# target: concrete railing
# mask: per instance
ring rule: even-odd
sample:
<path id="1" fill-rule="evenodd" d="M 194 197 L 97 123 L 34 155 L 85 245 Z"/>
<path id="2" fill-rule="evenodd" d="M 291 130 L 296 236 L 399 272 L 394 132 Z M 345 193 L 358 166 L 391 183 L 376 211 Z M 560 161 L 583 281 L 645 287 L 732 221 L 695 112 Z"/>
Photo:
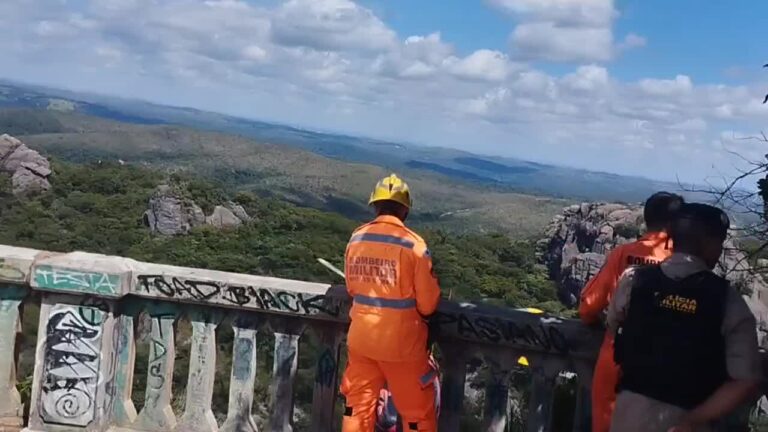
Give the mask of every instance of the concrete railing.
<path id="1" fill-rule="evenodd" d="M 0 429 L 38 431 L 137 431 L 252 432 L 256 430 L 252 410 L 255 400 L 257 336 L 266 329 L 275 333 L 274 362 L 270 388 L 269 431 L 293 431 L 294 393 L 300 337 L 306 331 L 313 331 L 321 345 L 310 414 L 312 431 L 325 432 L 340 430 L 334 416 L 342 350 L 350 302 L 343 287 L 255 276 L 145 263 L 125 258 L 76 252 L 65 255 L 0 245 Z M 510 309 L 443 301 L 431 324 L 441 352 L 443 406 L 440 421 L 441 432 L 458 432 L 463 410 L 468 361 L 481 358 L 488 373 L 484 406 L 485 431 L 507 431 L 511 407 L 509 378 L 522 354 L 528 358 L 532 377 L 527 424 L 528 431 L 550 431 L 555 380 L 564 370 L 577 374 L 580 386 L 574 430 L 587 430 L 587 388 L 602 335 L 573 321 L 548 318 Z M 20 311 L 33 293 L 40 301 L 40 317 L 28 422 L 24 425 L 23 406 L 17 387 L 15 341 L 20 329 Z M 232 325 L 234 336 L 227 419 L 218 425 L 212 409 L 217 346 L 216 327 Z M 175 352 L 175 322 L 183 315 L 191 324 L 189 371 L 183 412 L 174 412 L 171 402 Z M 141 312 L 151 318 L 144 408 L 137 412 L 132 399 L 136 353 L 135 323 Z"/>

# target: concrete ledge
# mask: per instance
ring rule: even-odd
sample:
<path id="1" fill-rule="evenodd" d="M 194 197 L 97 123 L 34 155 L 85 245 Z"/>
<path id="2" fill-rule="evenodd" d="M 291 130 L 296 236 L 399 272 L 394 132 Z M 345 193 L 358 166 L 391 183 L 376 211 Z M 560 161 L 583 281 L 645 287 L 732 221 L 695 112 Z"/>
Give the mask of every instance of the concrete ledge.
<path id="1" fill-rule="evenodd" d="M 141 262 L 127 258 L 79 252 L 60 254 L 0 245 L 0 265 L 5 265 L 0 281 L 20 285 L 27 285 L 35 290 L 66 294 L 83 294 L 110 299 L 132 296 L 178 303 L 205 305 L 346 323 L 351 302 L 344 287 L 318 283 Z M 480 304 L 451 302 L 443 299 L 431 321 L 432 332 L 442 340 L 451 339 L 483 345 L 517 348 L 522 351 L 588 359 L 595 359 L 602 339 L 602 331 L 585 327 L 577 321 Z"/>

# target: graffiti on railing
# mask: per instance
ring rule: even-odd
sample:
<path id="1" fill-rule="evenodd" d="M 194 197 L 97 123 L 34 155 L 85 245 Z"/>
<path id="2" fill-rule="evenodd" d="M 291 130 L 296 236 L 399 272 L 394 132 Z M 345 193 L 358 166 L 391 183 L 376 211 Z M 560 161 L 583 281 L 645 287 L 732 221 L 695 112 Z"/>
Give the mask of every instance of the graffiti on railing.
<path id="1" fill-rule="evenodd" d="M 292 313 L 306 315 L 323 314 L 338 318 L 342 310 L 339 304 L 329 299 L 323 294 L 314 295 L 246 286 L 178 278 L 173 276 L 169 278 L 162 275 L 138 275 L 138 292 L 158 295 L 163 297 L 175 299 L 182 299 L 236 306 L 254 308 L 262 310 Z"/>
<path id="2" fill-rule="evenodd" d="M 85 427 L 94 419 L 101 358 L 101 349 L 103 312 L 97 308 L 85 306 L 55 305 L 50 315 L 46 331 L 45 347 L 43 365 L 43 379 L 41 399 L 41 417 L 46 423 Z"/>
<path id="3" fill-rule="evenodd" d="M 443 329 L 452 329 L 461 337 L 478 341 L 496 343 L 503 341 L 508 343 L 528 345 L 548 351 L 552 350 L 566 355 L 569 351 L 569 343 L 557 327 L 541 323 L 537 325 L 531 324 L 522 324 L 509 320 L 479 315 L 475 316 L 459 313 L 454 314 L 439 312 L 431 320 L 431 324 L 439 331 Z"/>
<path id="4" fill-rule="evenodd" d="M 0 279 L 9 281 L 22 282 L 25 280 L 25 272 L 5 261 L 5 259 L 0 258 Z"/>
<path id="5" fill-rule="evenodd" d="M 163 362 L 162 362 L 167 352 L 167 349 L 161 340 L 152 338 L 151 341 L 151 356 L 148 369 L 150 378 L 149 385 L 154 389 L 161 389 L 165 383 L 165 377 L 162 370 Z"/>
<path id="6" fill-rule="evenodd" d="M 83 292 L 88 292 L 102 294 L 115 294 L 119 292 L 120 282 L 120 276 L 106 273 L 94 273 L 70 270 L 58 268 L 46 265 L 42 265 L 34 268 L 34 279 L 36 283 L 40 288 L 56 290 Z"/>
<path id="7" fill-rule="evenodd" d="M 336 374 L 337 366 L 335 358 L 331 349 L 330 348 L 326 348 L 318 359 L 317 364 L 316 377 L 315 382 L 324 387 L 330 387 L 334 385 L 334 381 Z"/>
<path id="8" fill-rule="evenodd" d="M 148 372 L 149 376 L 148 385 L 151 389 L 157 390 L 162 389 L 166 382 L 164 366 L 165 366 L 165 359 L 168 350 L 165 344 L 165 337 L 162 320 L 167 316 L 155 316 L 151 318 L 156 322 L 153 325 L 158 333 L 157 337 L 153 336 L 150 340 L 150 356 L 148 368 Z"/>

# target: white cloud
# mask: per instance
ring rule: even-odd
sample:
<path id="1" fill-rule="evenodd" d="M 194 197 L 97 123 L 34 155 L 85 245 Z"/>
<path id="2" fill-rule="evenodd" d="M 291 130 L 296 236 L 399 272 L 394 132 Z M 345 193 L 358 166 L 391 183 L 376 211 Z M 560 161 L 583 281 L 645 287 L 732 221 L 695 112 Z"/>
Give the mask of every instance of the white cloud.
<path id="1" fill-rule="evenodd" d="M 445 66 L 454 51 L 452 46 L 442 41 L 440 33 L 433 33 L 426 36 L 409 36 L 402 43 L 395 46 L 391 51 L 378 57 L 374 63 L 374 70 L 386 76 L 410 79 L 423 79 L 432 76 Z"/>
<path id="2" fill-rule="evenodd" d="M 596 93 L 608 86 L 609 80 L 608 71 L 603 67 L 595 65 L 579 66 L 574 73 L 569 74 L 564 77 L 563 82 L 565 85 L 575 90 L 592 93 Z"/>
<path id="3" fill-rule="evenodd" d="M 377 52 L 389 49 L 396 43 L 396 34 L 369 10 L 349 0 L 289 0 L 280 7 L 273 17 L 271 30 L 273 39 L 279 44 L 312 48 L 323 50 L 333 50 L 356 49 Z"/>
<path id="4" fill-rule="evenodd" d="M 527 18 L 543 21 L 557 22 L 564 25 L 577 26 L 608 26 L 617 14 L 613 4 L 613 0 L 491 0 L 491 3 L 511 13 L 522 15 Z"/>
<path id="5" fill-rule="evenodd" d="M 0 0 L 5 37 L 0 38 L 0 52 L 7 77 L 203 108 L 321 128 L 458 147 L 485 152 L 554 160 L 573 165 L 651 175 L 672 176 L 680 170 L 695 171 L 723 156 L 714 150 L 684 159 L 673 156 L 659 158 L 660 150 L 694 151 L 720 139 L 721 129 L 753 131 L 768 123 L 768 107 L 760 104 L 764 86 L 701 85 L 680 70 L 679 76 L 646 78 L 629 82 L 612 75 L 606 64 L 618 51 L 645 45 L 644 38 L 631 33 L 616 44 L 612 29 L 617 13 L 611 0 L 495 0 L 495 5 L 521 19 L 513 33 L 511 54 L 483 47 L 462 53 L 439 32 L 422 35 L 399 35 L 370 10 L 350 0 L 286 0 L 269 3 L 232 0 L 88 0 L 77 1 L 39 0 L 37 7 L 28 7 L 29 0 Z M 525 53 L 528 59 L 578 62 L 560 74 L 544 73 L 535 63 L 523 64 L 514 60 Z"/>
<path id="6" fill-rule="evenodd" d="M 515 66 L 510 61 L 508 56 L 498 51 L 481 49 L 460 60 L 455 61 L 450 68 L 451 73 L 459 77 L 463 78 L 496 82 L 505 80 Z"/>
<path id="7" fill-rule="evenodd" d="M 628 44 L 636 47 L 641 45 L 641 37 L 632 34 L 621 44 L 614 44 L 613 23 L 618 14 L 614 6 L 614 0 L 489 0 L 497 7 L 517 17 L 519 22 L 510 36 L 513 55 L 528 60 L 543 60 L 555 62 L 606 62 L 610 60 Z"/>
<path id="8" fill-rule="evenodd" d="M 693 88 L 692 80 L 687 75 L 677 75 L 674 80 L 654 79 L 642 79 L 639 84 L 641 90 L 648 95 L 664 97 L 669 96 L 680 96 L 691 92 Z"/>

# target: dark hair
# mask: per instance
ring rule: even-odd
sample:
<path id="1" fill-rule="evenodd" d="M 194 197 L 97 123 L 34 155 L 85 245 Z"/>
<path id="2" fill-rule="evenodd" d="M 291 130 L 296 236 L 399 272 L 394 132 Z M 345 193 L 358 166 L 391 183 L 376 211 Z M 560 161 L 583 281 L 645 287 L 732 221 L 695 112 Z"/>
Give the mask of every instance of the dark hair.
<path id="1" fill-rule="evenodd" d="M 674 219 L 676 213 L 684 203 L 684 199 L 679 195 L 667 192 L 657 192 L 647 199 L 644 208 L 644 218 L 646 226 L 649 231 L 659 231 L 665 229 Z"/>
<path id="2" fill-rule="evenodd" d="M 722 242 L 726 239 L 728 231 L 730 227 L 730 221 L 726 213 L 720 209 L 710 205 L 695 203 L 682 205 L 672 225 L 671 234 L 675 249 L 681 248 L 688 249 L 697 247 L 701 242 L 706 240 Z"/>
<path id="3" fill-rule="evenodd" d="M 407 207 L 398 202 L 390 200 L 381 200 L 383 201 L 378 201 L 373 204 L 377 214 L 380 215 L 401 216 L 408 213 Z"/>

